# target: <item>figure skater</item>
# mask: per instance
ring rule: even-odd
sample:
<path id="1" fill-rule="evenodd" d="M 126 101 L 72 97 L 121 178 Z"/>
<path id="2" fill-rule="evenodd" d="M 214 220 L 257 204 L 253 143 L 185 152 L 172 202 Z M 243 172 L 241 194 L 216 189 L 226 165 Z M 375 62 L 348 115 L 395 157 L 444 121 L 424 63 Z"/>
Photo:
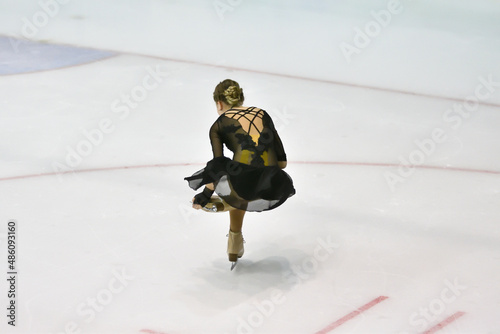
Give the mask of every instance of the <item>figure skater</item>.
<path id="1" fill-rule="evenodd" d="M 243 91 L 237 82 L 228 79 L 219 83 L 216 87 L 213 96 L 219 117 L 211 127 L 209 133 L 214 158 L 208 162 L 205 168 L 186 178 L 191 188 L 196 190 L 205 184 L 204 191 L 194 196 L 192 201 L 194 209 L 202 209 L 219 201 L 218 211 L 229 211 L 230 224 L 227 253 L 233 269 L 236 262 L 244 253 L 242 230 L 243 219 L 246 211 L 254 211 L 258 212 L 273 209 L 279 206 L 295 193 L 292 180 L 288 174 L 282 170 L 287 166 L 287 159 L 282 142 L 268 113 L 262 109 L 242 106 L 244 101 Z M 223 155 L 223 144 L 234 154 L 232 160 Z M 212 197 L 214 191 L 220 198 Z"/>

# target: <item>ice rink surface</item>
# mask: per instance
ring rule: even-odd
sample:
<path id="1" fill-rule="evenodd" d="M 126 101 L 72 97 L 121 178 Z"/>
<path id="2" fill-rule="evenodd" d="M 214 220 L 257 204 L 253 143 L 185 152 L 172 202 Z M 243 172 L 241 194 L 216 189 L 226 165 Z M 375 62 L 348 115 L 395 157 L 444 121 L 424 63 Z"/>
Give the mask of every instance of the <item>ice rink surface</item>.
<path id="1" fill-rule="evenodd" d="M 120 1 L 0 0 L 0 265 L 2 277 L 0 285 L 0 333 L 122 333 L 127 334 L 250 333 L 500 333 L 500 39 L 500 4 L 496 1 L 352 1 L 260 0 L 182 1 L 126 0 Z M 217 83 L 227 77 L 239 81 L 244 90 L 247 104 L 263 108 L 272 115 L 286 149 L 297 194 L 274 211 L 246 214 L 244 228 L 246 253 L 232 273 L 226 254 L 227 214 L 210 214 L 190 209 L 193 192 L 184 180 L 211 159 L 208 129 L 217 116 L 211 93 Z M 8 264 L 9 235 L 16 259 Z M 16 229 L 14 246 L 8 227 Z"/>

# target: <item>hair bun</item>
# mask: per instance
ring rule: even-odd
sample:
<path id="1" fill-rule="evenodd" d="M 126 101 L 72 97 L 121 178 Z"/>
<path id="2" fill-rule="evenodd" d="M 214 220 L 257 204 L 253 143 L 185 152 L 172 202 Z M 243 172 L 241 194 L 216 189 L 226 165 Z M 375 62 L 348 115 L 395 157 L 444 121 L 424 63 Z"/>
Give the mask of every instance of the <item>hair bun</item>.
<path id="1" fill-rule="evenodd" d="M 240 86 L 236 81 L 230 79 L 226 79 L 218 84 L 215 89 L 213 94 L 213 98 L 215 102 L 222 102 L 229 105 L 230 107 L 239 106 L 243 105 L 244 99 L 244 95 L 243 90 Z"/>
<path id="2" fill-rule="evenodd" d="M 240 100 L 242 91 L 240 87 L 234 85 L 229 87 L 224 91 L 224 95 L 229 104 L 233 105 L 234 104 L 238 102 Z"/>

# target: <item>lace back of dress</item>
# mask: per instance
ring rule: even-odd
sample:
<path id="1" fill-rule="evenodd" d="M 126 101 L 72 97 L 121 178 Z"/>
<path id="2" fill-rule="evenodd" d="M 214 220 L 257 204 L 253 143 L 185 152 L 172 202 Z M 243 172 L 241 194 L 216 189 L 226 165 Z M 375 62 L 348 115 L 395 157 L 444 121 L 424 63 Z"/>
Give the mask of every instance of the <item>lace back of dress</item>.
<path id="1" fill-rule="evenodd" d="M 251 137 L 253 141 L 257 144 L 264 126 L 262 121 L 264 114 L 261 109 L 256 110 L 255 106 L 250 108 L 242 110 L 230 110 L 224 114 L 230 118 L 237 120 L 240 124 L 243 130 Z"/>

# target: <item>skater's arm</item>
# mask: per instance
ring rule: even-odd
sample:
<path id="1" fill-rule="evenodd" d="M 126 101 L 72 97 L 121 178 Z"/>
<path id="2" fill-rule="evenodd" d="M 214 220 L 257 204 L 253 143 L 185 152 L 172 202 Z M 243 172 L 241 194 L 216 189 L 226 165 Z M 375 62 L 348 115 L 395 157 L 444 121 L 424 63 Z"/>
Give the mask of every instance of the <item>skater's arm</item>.
<path id="1" fill-rule="evenodd" d="M 214 158 L 218 157 L 223 156 L 223 144 L 219 134 L 219 125 L 217 120 L 210 129 L 209 135 L 213 152 Z M 207 204 L 211 196 L 214 191 L 214 183 L 209 183 L 211 184 L 206 184 L 204 189 L 202 193 L 197 194 L 192 200 L 193 205 L 192 205 L 194 209 L 200 209 Z"/>
<path id="2" fill-rule="evenodd" d="M 274 130 L 274 142 L 275 150 L 278 161 L 278 165 L 279 165 L 282 169 L 286 167 L 287 158 L 286 155 L 282 142 L 276 130 Z M 285 166 L 283 167 L 280 166 Z"/>
<path id="3" fill-rule="evenodd" d="M 273 133 L 274 149 L 275 150 L 279 168 L 283 169 L 286 168 L 287 164 L 287 159 L 283 144 L 279 135 L 272 121 L 273 120 L 269 118 L 269 125 Z"/>
<path id="4" fill-rule="evenodd" d="M 215 158 L 223 156 L 223 143 L 220 137 L 219 130 L 219 123 L 216 121 L 212 126 L 210 129 L 209 135 L 213 153 L 213 157 Z"/>

